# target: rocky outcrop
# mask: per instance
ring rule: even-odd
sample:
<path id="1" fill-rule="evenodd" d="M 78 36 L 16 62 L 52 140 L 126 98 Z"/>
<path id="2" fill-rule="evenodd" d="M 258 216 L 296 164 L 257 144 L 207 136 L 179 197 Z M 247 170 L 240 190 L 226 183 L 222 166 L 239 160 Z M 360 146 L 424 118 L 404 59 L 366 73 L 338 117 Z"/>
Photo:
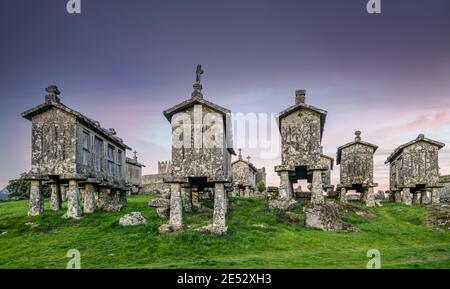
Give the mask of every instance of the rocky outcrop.
<path id="1" fill-rule="evenodd" d="M 163 219 L 169 219 L 170 213 L 170 194 L 164 194 L 162 198 L 154 199 L 150 200 L 148 205 L 151 207 L 156 208 L 156 212 L 159 217 Z"/>
<path id="2" fill-rule="evenodd" d="M 426 225 L 435 227 L 443 229 L 447 229 L 450 230 L 450 205 L 448 204 L 432 204 L 427 206 L 427 214 L 426 219 L 425 221 Z"/>
<path id="3" fill-rule="evenodd" d="M 147 224 L 147 221 L 145 217 L 139 212 L 132 212 L 120 218 L 119 223 L 120 225 L 125 226 L 132 226 L 136 225 Z"/>
<path id="4" fill-rule="evenodd" d="M 312 228 L 316 228 L 325 231 L 350 232 L 357 231 L 357 229 L 351 225 L 343 221 L 340 213 L 339 212 L 339 207 L 336 203 L 332 202 L 326 202 L 321 204 L 311 204 L 305 208 L 305 227 Z"/>

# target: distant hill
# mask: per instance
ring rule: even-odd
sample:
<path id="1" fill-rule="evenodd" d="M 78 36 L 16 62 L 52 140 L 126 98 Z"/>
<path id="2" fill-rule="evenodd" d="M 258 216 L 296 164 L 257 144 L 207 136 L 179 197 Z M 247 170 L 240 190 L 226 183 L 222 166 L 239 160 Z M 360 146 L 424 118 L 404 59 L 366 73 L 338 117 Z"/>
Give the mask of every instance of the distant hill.
<path id="1" fill-rule="evenodd" d="M 8 200 L 9 196 L 8 198 L 9 193 L 7 189 L 5 188 L 1 190 L 0 193 L 0 200 Z"/>

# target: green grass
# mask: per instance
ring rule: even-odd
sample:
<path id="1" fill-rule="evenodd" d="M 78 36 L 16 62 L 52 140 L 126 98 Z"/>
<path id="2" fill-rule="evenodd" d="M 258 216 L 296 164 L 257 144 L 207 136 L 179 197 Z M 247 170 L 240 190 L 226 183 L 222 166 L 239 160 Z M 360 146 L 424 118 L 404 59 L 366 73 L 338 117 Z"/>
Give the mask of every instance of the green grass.
<path id="1" fill-rule="evenodd" d="M 299 224 L 293 224 L 267 211 L 265 201 L 261 199 L 241 199 L 239 204 L 231 203 L 227 223 L 230 229 L 226 236 L 209 235 L 197 232 L 192 229 L 209 223 L 212 214 L 185 214 L 185 220 L 190 229 L 180 235 L 160 235 L 157 227 L 166 222 L 157 216 L 155 210 L 146 206 L 151 196 L 135 196 L 129 198 L 127 207 L 123 211 L 116 213 L 97 212 L 92 215 L 84 215 L 80 221 L 61 218 L 64 212 L 50 212 L 47 200 L 45 214 L 41 217 L 27 217 L 27 201 L 0 203 L 0 231 L 8 233 L 0 235 L 0 268 L 65 268 L 68 260 L 66 254 L 68 250 L 74 248 L 81 251 L 81 268 L 356 268 L 365 268 L 369 259 L 366 255 L 369 249 L 378 249 L 381 253 L 381 268 L 450 268 L 450 232 L 424 226 L 425 209 L 421 207 L 387 204 L 380 208 L 370 209 L 377 217 L 369 221 L 350 212 L 346 216 L 346 220 L 359 228 L 360 232 L 348 233 L 325 232 L 306 228 Z M 132 211 L 140 211 L 149 221 L 147 225 L 124 227 L 117 225 L 121 216 Z M 36 222 L 38 227 L 25 226 L 25 222 Z"/>

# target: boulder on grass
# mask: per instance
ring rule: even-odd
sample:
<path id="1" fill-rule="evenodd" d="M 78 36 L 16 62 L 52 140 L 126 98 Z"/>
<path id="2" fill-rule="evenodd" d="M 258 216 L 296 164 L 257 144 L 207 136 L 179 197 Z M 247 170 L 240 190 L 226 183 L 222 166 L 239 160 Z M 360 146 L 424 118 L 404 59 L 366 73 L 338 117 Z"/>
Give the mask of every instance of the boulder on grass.
<path id="1" fill-rule="evenodd" d="M 163 219 L 169 219 L 170 209 L 165 207 L 160 207 L 156 208 L 156 211 L 157 215 Z"/>
<path id="2" fill-rule="evenodd" d="M 170 201 L 169 199 L 159 198 L 157 199 L 153 199 L 149 201 L 148 206 L 151 207 L 160 207 L 169 208 L 170 206 Z"/>
<path id="3" fill-rule="evenodd" d="M 322 204 L 312 204 L 305 209 L 305 227 L 314 228 L 320 229 L 324 231 L 349 232 L 357 231 L 357 229 L 350 224 L 344 222 L 340 213 L 338 209 L 339 208 L 337 204 L 333 202 L 326 202 Z"/>
<path id="4" fill-rule="evenodd" d="M 120 225 L 125 226 L 132 226 L 136 225 L 147 224 L 147 221 L 143 215 L 139 212 L 132 212 L 120 218 L 119 223 Z"/>

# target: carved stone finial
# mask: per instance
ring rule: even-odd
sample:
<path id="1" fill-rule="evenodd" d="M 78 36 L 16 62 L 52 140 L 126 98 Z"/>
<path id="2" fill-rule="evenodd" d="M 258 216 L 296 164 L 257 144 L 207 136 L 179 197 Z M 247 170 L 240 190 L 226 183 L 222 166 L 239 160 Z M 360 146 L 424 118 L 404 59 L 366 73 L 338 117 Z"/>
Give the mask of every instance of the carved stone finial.
<path id="1" fill-rule="evenodd" d="M 240 160 L 242 160 L 242 153 L 241 155 L 242 149 L 240 148 L 237 150 L 239 151 L 238 158 Z"/>
<path id="2" fill-rule="evenodd" d="M 247 160 L 249 164 L 250 162 L 251 157 L 249 156 L 247 156 Z"/>
<path id="3" fill-rule="evenodd" d="M 57 86 L 55 85 L 50 85 L 44 90 L 48 93 L 47 94 L 45 97 L 45 101 L 48 102 L 55 102 L 60 103 L 60 98 L 57 96 L 60 95 L 60 92 Z"/>
<path id="4" fill-rule="evenodd" d="M 134 156 L 134 160 L 138 161 L 137 160 L 137 151 L 136 150 L 133 152 Z"/>
<path id="5" fill-rule="evenodd" d="M 306 94 L 306 90 L 304 89 L 299 89 L 301 90 L 296 90 L 295 95 L 295 102 L 296 104 L 305 103 Z"/>
<path id="6" fill-rule="evenodd" d="M 203 97 L 202 93 L 201 92 L 202 88 L 201 81 L 201 76 L 204 72 L 201 65 L 199 63 L 196 68 L 196 81 L 193 86 L 194 90 L 192 94 L 192 98 L 197 98 L 202 99 Z"/>
<path id="7" fill-rule="evenodd" d="M 425 138 L 424 134 L 420 133 L 422 134 L 419 134 L 417 138 L 420 139 L 424 139 Z"/>
<path id="8" fill-rule="evenodd" d="M 110 134 L 115 135 L 117 134 L 114 128 L 109 128 L 109 130 Z"/>
<path id="9" fill-rule="evenodd" d="M 355 141 L 361 141 L 361 131 L 357 130 L 356 132 L 355 130 Z"/>

